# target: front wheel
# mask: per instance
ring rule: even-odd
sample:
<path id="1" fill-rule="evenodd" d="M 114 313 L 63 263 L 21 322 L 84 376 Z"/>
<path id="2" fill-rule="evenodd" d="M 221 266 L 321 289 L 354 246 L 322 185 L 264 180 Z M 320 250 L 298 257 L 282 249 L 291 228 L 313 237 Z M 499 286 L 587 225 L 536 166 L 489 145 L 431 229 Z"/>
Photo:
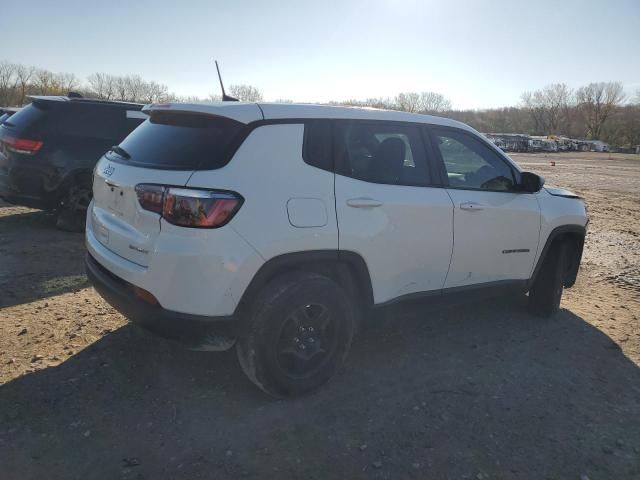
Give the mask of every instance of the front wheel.
<path id="1" fill-rule="evenodd" d="M 546 257 L 539 273 L 529 292 L 529 306 L 532 312 L 540 316 L 549 317 L 556 313 L 559 310 L 564 286 L 566 272 L 567 258 L 567 246 L 565 241 L 559 241 L 551 246 L 551 250 Z"/>
<path id="2" fill-rule="evenodd" d="M 289 397 L 312 392 L 327 382 L 342 365 L 349 351 L 354 332 L 355 312 L 353 303 L 338 284 L 329 278 L 315 273 L 292 273 L 281 276 L 270 282 L 254 301 L 246 334 L 241 336 L 236 345 L 238 360 L 245 374 L 259 387 L 266 392 L 277 397 Z"/>

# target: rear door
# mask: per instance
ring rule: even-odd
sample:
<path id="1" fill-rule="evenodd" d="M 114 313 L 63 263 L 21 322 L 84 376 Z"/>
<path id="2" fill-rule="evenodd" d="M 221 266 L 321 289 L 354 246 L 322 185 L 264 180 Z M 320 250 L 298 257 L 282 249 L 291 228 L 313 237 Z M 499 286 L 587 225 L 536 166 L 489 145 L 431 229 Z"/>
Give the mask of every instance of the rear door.
<path id="1" fill-rule="evenodd" d="M 334 125 L 335 191 L 340 250 L 352 251 L 360 254 L 365 260 L 371 277 L 375 303 L 383 303 L 405 295 L 428 291 L 437 291 L 443 287 L 451 256 L 453 239 L 453 205 L 444 188 L 431 188 L 432 173 L 426 153 L 425 144 L 426 138 L 421 134 L 421 126 L 405 123 L 358 121 L 336 121 Z"/>
<path id="2" fill-rule="evenodd" d="M 541 221 L 540 209 L 535 195 L 516 190 L 519 172 L 483 140 L 473 133 L 453 128 L 431 127 L 432 143 L 441 162 L 442 173 L 448 186 L 447 191 L 454 204 L 454 243 L 453 254 L 445 288 L 465 286 L 502 281 L 528 279 L 537 250 Z"/>
<path id="3" fill-rule="evenodd" d="M 201 169 L 214 169 L 223 162 L 227 147 L 242 126 L 239 122 L 208 115 L 157 111 L 125 139 L 116 150 L 108 152 L 96 166 L 93 190 L 94 197 L 90 220 L 92 231 L 97 240 L 114 253 L 137 264 L 147 266 L 161 228 L 160 214 L 140 208 L 135 185 L 146 184 L 173 186 L 185 186 L 194 171 Z"/>

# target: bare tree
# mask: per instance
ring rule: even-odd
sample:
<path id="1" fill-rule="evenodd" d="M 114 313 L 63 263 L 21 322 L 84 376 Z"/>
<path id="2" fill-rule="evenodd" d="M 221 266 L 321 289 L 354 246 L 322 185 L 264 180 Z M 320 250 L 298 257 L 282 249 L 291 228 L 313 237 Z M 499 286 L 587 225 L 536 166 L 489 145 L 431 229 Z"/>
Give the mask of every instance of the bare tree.
<path id="1" fill-rule="evenodd" d="M 149 82 L 143 82 L 142 86 L 143 92 L 141 96 L 136 100 L 146 103 L 155 103 L 167 101 L 169 95 L 167 86 L 153 81 Z"/>
<path id="2" fill-rule="evenodd" d="M 51 94 L 55 86 L 54 76 L 53 73 L 45 69 L 37 69 L 34 73 L 33 86 L 34 92 L 40 95 L 44 95 Z"/>
<path id="3" fill-rule="evenodd" d="M 236 98 L 241 101 L 252 102 L 261 101 L 263 98 L 262 93 L 256 87 L 249 85 L 240 84 L 238 85 L 230 85 L 229 89 L 232 96 Z"/>
<path id="4" fill-rule="evenodd" d="M 377 98 L 368 98 L 365 100 L 360 100 L 352 99 L 340 102 L 334 101 L 329 102 L 330 105 L 332 105 L 362 107 L 380 108 L 382 109 L 397 110 L 398 108 L 394 99 L 388 98 L 379 97 Z"/>
<path id="5" fill-rule="evenodd" d="M 29 83 L 35 72 L 35 67 L 31 66 L 17 65 L 16 72 L 17 81 L 18 87 L 18 99 L 16 103 L 20 106 L 24 104 L 27 93 L 29 87 Z"/>
<path id="6" fill-rule="evenodd" d="M 568 112 L 572 102 L 572 90 L 566 85 L 562 83 L 548 85 L 540 90 L 532 92 L 525 92 L 521 97 L 524 108 L 529 112 L 534 123 L 535 133 L 544 134 L 550 134 L 557 133 L 562 126 L 567 131 L 569 119 Z"/>
<path id="7" fill-rule="evenodd" d="M 398 94 L 395 98 L 396 109 L 403 111 L 413 113 L 421 111 L 421 103 L 420 94 L 415 92 L 404 92 Z"/>
<path id="8" fill-rule="evenodd" d="M 17 65 L 7 62 L 0 62 L 0 105 L 13 105 L 13 99 L 17 84 L 17 77 L 16 75 Z"/>
<path id="9" fill-rule="evenodd" d="M 123 101 L 127 100 L 128 91 L 128 87 L 127 82 L 125 77 L 120 76 L 116 76 L 114 79 L 114 99 Z"/>
<path id="10" fill-rule="evenodd" d="M 111 75 L 103 73 L 95 73 L 86 78 L 93 95 L 98 98 L 110 100 L 115 96 L 115 77 Z"/>
<path id="11" fill-rule="evenodd" d="M 604 125 L 613 110 L 624 101 L 623 86 L 620 82 L 598 82 L 596 83 L 591 83 L 578 89 L 576 96 L 579 108 L 583 112 L 587 129 L 587 135 L 593 139 L 599 139 Z"/>
<path id="12" fill-rule="evenodd" d="M 429 113 L 439 113 L 451 109 L 451 102 L 443 95 L 439 93 L 433 92 L 422 92 L 420 95 L 420 112 Z"/>
<path id="13" fill-rule="evenodd" d="M 437 113 L 442 112 L 451 108 L 451 103 L 443 94 L 428 91 L 419 93 L 415 92 L 406 92 L 398 94 L 395 98 L 395 109 L 413 113 Z"/>
<path id="14" fill-rule="evenodd" d="M 80 80 L 72 73 L 60 73 L 55 75 L 55 82 L 60 93 L 66 94 L 69 92 L 74 90 L 80 86 Z"/>

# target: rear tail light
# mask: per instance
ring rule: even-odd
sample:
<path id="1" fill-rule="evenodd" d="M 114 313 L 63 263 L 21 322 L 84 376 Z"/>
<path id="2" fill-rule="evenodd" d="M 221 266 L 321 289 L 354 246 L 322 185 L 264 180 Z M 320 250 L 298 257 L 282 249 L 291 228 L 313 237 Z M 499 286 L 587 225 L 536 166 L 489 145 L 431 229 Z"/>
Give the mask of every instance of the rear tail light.
<path id="1" fill-rule="evenodd" d="M 11 137 L 12 136 L 4 136 L 1 141 L 5 144 L 7 149 L 16 153 L 27 154 L 34 154 L 40 150 L 43 146 L 43 142 L 39 140 L 28 139 Z"/>
<path id="2" fill-rule="evenodd" d="M 138 184 L 136 188 L 138 202 L 143 209 L 160 214 L 167 222 L 180 226 L 199 228 L 215 228 L 223 226 L 231 220 L 243 203 L 243 198 L 237 193 L 224 191 L 181 188 L 149 184 Z"/>

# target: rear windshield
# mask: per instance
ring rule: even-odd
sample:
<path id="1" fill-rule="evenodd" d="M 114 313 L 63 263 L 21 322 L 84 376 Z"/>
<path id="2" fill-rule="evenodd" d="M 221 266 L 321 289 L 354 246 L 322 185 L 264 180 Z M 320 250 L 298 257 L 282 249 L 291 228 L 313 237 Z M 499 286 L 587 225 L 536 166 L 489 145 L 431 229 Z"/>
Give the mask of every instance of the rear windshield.
<path id="1" fill-rule="evenodd" d="M 215 169 L 227 164 L 228 149 L 243 127 L 241 123 L 232 120 L 219 118 L 201 114 L 170 112 L 153 112 L 150 117 L 120 143 L 121 148 L 130 158 L 126 160 L 116 152 L 107 153 L 110 158 L 119 159 L 129 163 L 142 165 L 153 168 L 190 169 Z"/>
<path id="2" fill-rule="evenodd" d="M 24 135 L 29 134 L 41 134 L 40 129 L 43 119 L 46 115 L 47 108 L 43 105 L 37 105 L 32 103 L 21 109 L 4 121 L 3 127 L 9 128 L 13 131 Z"/>

